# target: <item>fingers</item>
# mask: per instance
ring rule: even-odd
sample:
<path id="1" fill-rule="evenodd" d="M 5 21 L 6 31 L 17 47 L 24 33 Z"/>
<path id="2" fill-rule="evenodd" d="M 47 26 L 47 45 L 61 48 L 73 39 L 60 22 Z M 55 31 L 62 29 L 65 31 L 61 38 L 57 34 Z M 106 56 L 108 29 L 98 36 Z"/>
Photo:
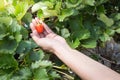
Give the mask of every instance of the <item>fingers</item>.
<path id="1" fill-rule="evenodd" d="M 32 23 L 30 23 L 30 27 L 32 31 L 33 32 L 35 31 L 36 33 L 33 33 L 34 34 L 35 34 L 41 38 L 42 38 L 46 36 L 51 33 L 54 34 L 55 34 L 43 21 L 37 18 L 36 18 L 32 20 Z M 43 24 L 44 28 L 45 29 L 43 33 L 39 34 L 37 32 L 36 31 L 35 26 L 39 23 Z"/>
<path id="2" fill-rule="evenodd" d="M 53 32 L 43 21 L 38 19 L 39 18 L 35 18 L 36 22 L 42 23 L 43 24 L 45 29 L 47 33 L 53 33 Z"/>
<path id="3" fill-rule="evenodd" d="M 39 36 L 36 36 L 36 32 L 34 31 L 33 33 L 31 33 L 31 36 L 33 40 L 40 46 L 43 46 L 44 45 L 44 41 L 46 40 L 44 38 L 41 38 Z M 41 36 L 41 35 L 40 36 Z"/>
<path id="4" fill-rule="evenodd" d="M 45 37 L 50 38 L 54 38 L 58 35 L 57 34 L 51 33 Z"/>
<path id="5" fill-rule="evenodd" d="M 39 34 L 40 38 L 44 38 L 46 36 L 43 34 Z"/>
<path id="6" fill-rule="evenodd" d="M 35 33 L 31 33 L 31 36 L 34 41 L 39 45 L 39 39 L 41 39 L 34 34 Z"/>
<path id="7" fill-rule="evenodd" d="M 34 19 L 33 18 L 32 22 L 35 27 L 37 24 L 38 24 L 36 20 Z"/>
<path id="8" fill-rule="evenodd" d="M 33 35 L 39 38 L 40 38 L 40 36 L 36 30 L 35 30 L 31 33 L 31 37 Z"/>
<path id="9" fill-rule="evenodd" d="M 34 23 L 30 23 L 30 27 L 32 31 L 32 33 L 35 29 L 34 25 L 32 24 Z"/>

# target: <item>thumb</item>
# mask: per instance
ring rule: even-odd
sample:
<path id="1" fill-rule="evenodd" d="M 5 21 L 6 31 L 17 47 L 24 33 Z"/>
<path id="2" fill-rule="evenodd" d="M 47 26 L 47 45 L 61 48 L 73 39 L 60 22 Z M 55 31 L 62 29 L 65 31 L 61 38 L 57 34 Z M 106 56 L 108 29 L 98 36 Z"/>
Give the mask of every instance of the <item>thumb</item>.
<path id="1" fill-rule="evenodd" d="M 40 45 L 43 44 L 43 40 L 39 37 L 37 36 L 33 33 L 31 33 L 31 36 L 33 40 L 38 44 L 36 45 Z"/>

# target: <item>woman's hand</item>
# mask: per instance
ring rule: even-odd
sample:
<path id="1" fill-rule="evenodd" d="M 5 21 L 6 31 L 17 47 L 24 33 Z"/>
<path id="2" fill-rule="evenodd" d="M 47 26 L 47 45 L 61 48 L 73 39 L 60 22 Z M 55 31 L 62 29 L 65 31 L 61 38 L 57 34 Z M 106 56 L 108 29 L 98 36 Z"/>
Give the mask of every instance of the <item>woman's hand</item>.
<path id="1" fill-rule="evenodd" d="M 31 30 L 32 28 L 32 32 L 31 35 L 34 41 L 41 47 L 46 50 L 48 50 L 52 52 L 61 60 L 68 66 L 77 74 L 84 80 L 120 80 L 120 75 L 114 71 L 103 65 L 99 63 L 85 55 L 78 51 L 70 48 L 66 42 L 65 39 L 60 36 L 56 35 L 48 26 L 37 18 L 35 18 L 34 20 L 33 18 L 31 25 L 30 23 Z M 36 31 L 35 27 L 39 21 L 41 22 L 44 27 L 44 29 L 43 33 L 40 33 L 40 34 Z"/>
<path id="2" fill-rule="evenodd" d="M 38 45 L 44 49 L 45 50 L 47 50 L 51 52 L 54 52 L 55 49 L 61 47 L 59 46 L 64 47 L 69 47 L 65 40 L 65 39 L 60 36 L 56 34 L 43 22 L 37 18 L 35 18 L 34 20 L 33 18 L 31 25 L 30 23 L 30 27 L 32 31 L 31 36 L 33 39 L 37 44 Z M 36 30 L 35 27 L 37 24 L 38 23 L 40 23 L 38 22 L 42 23 L 42 24 L 44 27 L 44 31 L 43 32 L 39 34 Z"/>

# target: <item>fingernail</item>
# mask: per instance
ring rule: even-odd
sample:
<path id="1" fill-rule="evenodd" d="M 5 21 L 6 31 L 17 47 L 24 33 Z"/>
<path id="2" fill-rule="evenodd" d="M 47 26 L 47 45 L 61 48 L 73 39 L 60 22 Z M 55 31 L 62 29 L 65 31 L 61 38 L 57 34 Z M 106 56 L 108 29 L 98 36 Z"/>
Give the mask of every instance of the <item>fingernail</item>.
<path id="1" fill-rule="evenodd" d="M 38 32 L 35 30 L 32 32 L 36 34 Z"/>
<path id="2" fill-rule="evenodd" d="M 30 23 L 30 26 L 32 26 L 32 23 Z"/>
<path id="3" fill-rule="evenodd" d="M 33 33 L 31 33 L 30 36 L 33 36 Z"/>
<path id="4" fill-rule="evenodd" d="M 39 18 L 35 17 L 35 21 L 36 20 Z"/>
<path id="5" fill-rule="evenodd" d="M 34 21 L 34 19 L 31 20 Z"/>
<path id="6" fill-rule="evenodd" d="M 42 20 L 39 20 L 40 23 L 43 23 Z"/>

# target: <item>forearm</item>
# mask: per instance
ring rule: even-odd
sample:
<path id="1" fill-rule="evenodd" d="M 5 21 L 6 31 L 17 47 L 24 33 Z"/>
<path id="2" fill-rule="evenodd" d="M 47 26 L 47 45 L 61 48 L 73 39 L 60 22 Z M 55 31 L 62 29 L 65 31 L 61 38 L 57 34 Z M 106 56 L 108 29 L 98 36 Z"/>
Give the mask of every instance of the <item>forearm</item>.
<path id="1" fill-rule="evenodd" d="M 83 79 L 86 80 L 118 80 L 120 79 L 120 75 L 112 70 L 101 64 L 95 61 L 83 54 L 77 51 L 70 48 L 58 47 L 60 48 L 56 48 L 54 53 L 55 53 L 58 58 L 59 58 L 68 66 L 77 74 Z"/>

